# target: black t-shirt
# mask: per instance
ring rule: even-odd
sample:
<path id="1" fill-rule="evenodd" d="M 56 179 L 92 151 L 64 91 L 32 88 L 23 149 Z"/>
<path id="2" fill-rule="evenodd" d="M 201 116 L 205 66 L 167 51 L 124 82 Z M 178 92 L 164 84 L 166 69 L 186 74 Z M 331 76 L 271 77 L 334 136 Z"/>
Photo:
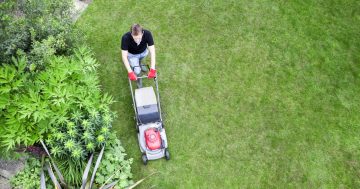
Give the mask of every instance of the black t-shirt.
<path id="1" fill-rule="evenodd" d="M 143 30 L 143 34 L 142 39 L 139 45 L 138 46 L 131 35 L 131 32 L 129 32 L 125 33 L 122 37 L 121 44 L 121 49 L 124 50 L 128 50 L 129 53 L 134 54 L 139 54 L 145 51 L 147 47 L 147 46 L 151 46 L 154 45 L 153 37 L 152 36 L 151 32 L 147 30 Z"/>

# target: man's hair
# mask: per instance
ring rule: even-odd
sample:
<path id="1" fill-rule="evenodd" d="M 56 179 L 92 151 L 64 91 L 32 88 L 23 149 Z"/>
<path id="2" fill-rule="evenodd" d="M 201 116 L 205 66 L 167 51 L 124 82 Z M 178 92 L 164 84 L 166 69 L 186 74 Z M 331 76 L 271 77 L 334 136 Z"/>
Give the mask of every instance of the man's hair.
<path id="1" fill-rule="evenodd" d="M 131 34 L 136 36 L 142 33 L 142 26 L 139 24 L 133 24 L 130 29 L 131 33 Z"/>

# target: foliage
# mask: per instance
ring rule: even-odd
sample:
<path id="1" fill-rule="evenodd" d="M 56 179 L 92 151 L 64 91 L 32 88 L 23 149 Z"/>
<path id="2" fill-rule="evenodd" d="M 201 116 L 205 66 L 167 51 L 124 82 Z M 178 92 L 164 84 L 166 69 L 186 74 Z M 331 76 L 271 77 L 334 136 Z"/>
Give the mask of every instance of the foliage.
<path id="1" fill-rule="evenodd" d="M 29 73 L 25 72 L 26 62 L 26 57 L 22 57 L 18 59 L 13 58 L 13 65 L 4 65 L 0 67 L 0 109 L 2 110 L 0 113 L 0 121 L 1 125 L 0 130 L 2 134 L 0 138 L 2 138 L 1 145 L 6 147 L 8 150 L 12 148 L 17 144 L 21 144 L 29 145 L 35 142 L 41 133 L 36 133 L 38 127 L 34 127 L 34 122 L 29 122 L 26 116 L 30 117 L 30 115 L 26 115 L 18 111 L 27 106 L 21 103 L 26 95 L 27 91 L 26 85 L 28 85 L 27 78 L 29 77 Z M 45 110 L 38 108 L 36 104 L 31 104 L 35 109 L 33 113 L 36 115 Z M 32 101 L 36 101 L 35 97 Z"/>
<path id="2" fill-rule="evenodd" d="M 93 164 L 94 154 L 96 153 L 92 153 L 89 159 L 85 169 L 81 168 L 81 170 L 83 170 L 82 174 L 76 175 L 74 176 L 79 176 L 79 178 L 71 178 L 75 180 L 66 180 L 66 177 L 62 176 L 64 175 L 53 160 L 50 153 L 49 154 L 48 149 L 42 140 L 41 139 L 41 143 L 46 152 L 48 156 L 44 165 L 48 171 L 50 177 L 52 181 L 56 188 L 60 188 L 61 189 L 61 187 L 68 188 L 80 187 L 82 189 L 91 189 L 93 185 L 95 180 L 94 179 L 97 171 L 102 159 L 104 153 L 105 147 L 106 146 L 102 146 L 101 150 L 97 156 L 96 161 L 93 168 L 92 170 L 91 168 Z M 44 186 L 46 181 L 43 179 L 41 179 L 40 183 Z M 72 170 L 66 169 L 62 171 L 65 173 Z M 73 167 L 74 171 L 75 170 L 80 168 L 81 167 Z M 45 172 L 41 172 L 41 176 L 43 176 Z M 102 189 L 107 189 L 111 187 L 109 187 L 105 187 Z M 90 173 L 93 176 L 89 177 Z M 55 174 L 53 170 L 53 168 L 55 170 Z M 42 189 L 44 188 L 43 186 Z"/>
<path id="3" fill-rule="evenodd" d="M 28 57 L 29 58 L 28 65 L 31 71 L 38 70 L 44 70 L 48 62 L 47 61 L 51 56 L 57 54 L 58 50 L 67 48 L 66 40 L 64 36 L 61 34 L 54 37 L 55 36 L 50 36 L 46 39 L 44 39 L 41 41 L 37 41 L 33 42 L 32 46 L 32 50 L 29 52 Z"/>
<path id="4" fill-rule="evenodd" d="M 71 167 L 60 165 L 60 171 L 56 172 L 57 176 L 51 171 L 49 171 L 53 182 L 56 185 L 60 184 L 65 186 L 78 187 L 81 185 L 80 189 L 91 189 L 95 184 L 99 189 L 118 188 L 134 188 L 145 179 L 143 179 L 134 184 L 132 180 L 129 180 L 132 178 L 131 169 L 132 159 L 125 160 L 126 153 L 124 149 L 121 145 L 120 141 L 116 138 L 115 134 L 111 134 L 108 143 L 107 141 L 108 146 L 105 152 L 105 146 L 103 146 L 99 154 L 96 155 L 97 162 L 93 163 L 95 153 L 92 153 L 84 170 L 85 165 L 82 161 L 77 164 L 71 164 Z M 43 142 L 41 141 L 45 149 L 49 156 L 50 161 L 52 166 L 57 170 L 56 162 L 52 161 L 51 155 L 48 152 L 47 148 Z M 101 164 L 105 153 L 106 155 L 105 165 Z M 107 176 L 108 176 L 111 175 L 106 181 L 102 180 Z M 58 176 L 61 182 L 61 179 L 64 178 L 62 183 L 57 180 Z M 102 166 L 102 173 L 97 173 L 101 168 Z M 69 175 L 75 176 L 69 179 Z M 77 171 L 83 170 L 82 174 Z M 67 164 L 67 162 L 63 162 L 63 164 Z M 82 175 L 82 179 L 80 179 L 80 175 Z M 94 165 L 92 169 L 90 168 Z M 92 175 L 91 177 L 88 175 Z"/>
<path id="5" fill-rule="evenodd" d="M 17 0 L 0 3 L 0 117 L 0 150 L 6 149 L 5 154 L 17 146 L 23 145 L 28 146 L 34 144 L 43 138 L 53 158 L 50 163 L 57 163 L 69 184 L 77 187 L 81 182 L 81 173 L 89 156 L 104 146 L 108 140 L 115 114 L 108 108 L 114 99 L 110 96 L 100 92 L 99 81 L 96 70 L 98 65 L 90 50 L 85 47 L 79 47 L 82 42 L 82 38 L 79 31 L 75 28 L 70 14 L 72 4 L 71 0 L 54 1 L 50 0 Z M 33 178 L 34 173 L 24 170 L 19 174 L 19 178 Z M 38 185 L 23 183 L 19 180 L 14 180 L 15 186 L 26 185 L 38 189 Z M 54 166 L 47 161 L 46 168 Z"/>
<path id="6" fill-rule="evenodd" d="M 46 133 L 48 133 L 46 143 L 50 146 L 52 154 L 57 158 L 64 158 L 69 156 L 75 159 L 87 158 L 88 154 L 92 152 L 101 145 L 105 143 L 109 133 L 114 115 L 109 109 L 109 105 L 113 102 L 112 97 L 100 93 L 98 78 L 96 74 L 96 67 L 98 66 L 89 49 L 84 47 L 77 50 L 74 56 L 70 57 L 63 57 L 51 56 L 49 59 L 49 65 L 47 69 L 38 74 L 34 74 L 23 71 L 26 64 L 26 58 L 13 59 L 15 65 L 5 65 L 0 68 L 0 90 L 1 94 L 0 107 L 3 111 L 0 112 L 0 119 L 6 126 L 1 128 L 3 134 L 1 144 L 10 149 L 19 144 L 31 145 Z"/>
<path id="7" fill-rule="evenodd" d="M 109 134 L 111 130 L 111 124 L 114 118 L 114 113 L 110 111 L 109 106 L 113 101 L 111 96 L 100 94 L 99 83 L 96 73 L 97 64 L 89 49 L 84 47 L 75 51 L 75 54 L 71 57 L 50 56 L 48 62 L 46 69 L 39 73 L 28 72 L 20 71 L 24 69 L 26 60 L 23 58 L 18 60 L 14 59 L 14 65 L 7 64 L 0 68 L 1 78 L 1 83 L 0 88 L 5 97 L 1 102 L 1 107 L 3 110 L 0 114 L 0 119 L 8 127 L 0 127 L 3 133 L 1 143 L 9 149 L 21 144 L 28 145 L 32 144 L 41 138 L 45 138 L 51 154 L 59 165 L 60 170 L 64 172 L 65 179 L 72 185 L 77 185 L 81 180 L 81 172 L 83 169 L 85 160 L 97 149 L 101 148 L 108 139 Z"/>
<path id="8" fill-rule="evenodd" d="M 15 1 L 7 1 L 0 4 L 0 18 L 2 22 L 0 26 L 0 55 L 1 63 L 11 63 L 11 57 L 16 55 L 19 50 L 33 56 L 35 60 L 39 60 L 36 56 L 37 52 L 32 52 L 32 50 L 45 40 L 48 46 L 49 41 L 54 42 L 51 49 L 56 55 L 70 54 L 74 46 L 81 41 L 80 33 L 78 31 L 73 25 L 71 18 L 72 4 L 72 0 L 61 0 L 57 1 L 45 0 L 17 0 Z M 33 61 L 33 63 L 39 63 L 38 69 L 42 67 L 41 62 Z M 52 37 L 52 40 L 47 38 Z M 34 59 L 30 57 L 29 60 Z"/>
<path id="9" fill-rule="evenodd" d="M 57 161 L 54 162 L 50 153 L 47 157 L 44 155 L 41 163 L 39 159 L 31 157 L 27 159 L 24 169 L 17 173 L 11 180 L 12 187 L 16 189 L 24 189 L 41 188 L 39 183 L 44 182 L 47 188 L 51 188 L 55 185 L 65 188 L 75 188 L 80 187 L 86 189 L 92 188 L 92 183 L 96 182 L 96 188 L 108 189 L 115 185 L 115 188 L 122 188 L 127 187 L 133 184 L 132 187 L 137 186 L 129 179 L 132 177 L 130 171 L 130 164 L 132 163 L 132 159 L 127 160 L 123 159 L 125 155 L 124 150 L 121 146 L 120 142 L 113 134 L 109 143 L 110 147 L 105 148 L 103 146 L 101 150 L 95 157 L 95 151 L 90 157 L 87 164 L 80 162 L 82 164 L 71 164 L 71 166 L 64 166 L 66 167 L 70 167 L 70 169 L 62 169 L 63 165 L 59 165 Z M 111 182 L 113 183 L 105 185 L 105 181 L 97 178 L 113 174 L 112 179 L 109 179 L 107 183 Z M 75 174 L 76 178 L 69 178 L 65 175 L 72 171 L 77 171 L 81 169 L 81 173 Z M 119 170 L 111 170 L 107 169 L 113 164 Z M 44 145 L 45 152 L 48 152 L 48 148 Z M 45 180 L 42 181 L 40 178 L 43 174 Z M 76 168 L 76 166 L 80 166 L 81 168 Z M 57 171 L 58 167 L 60 168 L 58 173 Z M 96 162 L 92 161 L 96 158 Z M 101 173 L 97 172 L 101 169 Z"/>
<path id="10" fill-rule="evenodd" d="M 12 177 L 10 181 L 11 185 L 14 189 L 29 189 L 40 188 L 40 171 L 42 168 L 40 160 L 39 160 L 35 158 L 28 158 L 25 164 L 25 168 L 19 172 L 13 177 Z M 50 184 L 47 188 L 51 188 Z M 48 180 L 47 176 L 45 180 Z"/>
<path id="11" fill-rule="evenodd" d="M 129 186 L 133 184 L 132 178 L 131 167 L 133 160 L 132 158 L 126 160 L 126 154 L 124 149 L 121 144 L 120 140 L 117 139 L 115 134 L 112 134 L 110 137 L 105 150 L 105 154 L 99 169 L 96 174 L 96 178 L 95 180 L 99 185 L 111 183 L 115 181 L 118 181 L 115 188 L 124 188 Z"/>
<path id="12" fill-rule="evenodd" d="M 81 160 L 77 161 L 71 160 L 64 158 L 62 159 L 58 158 L 56 159 L 55 157 L 54 161 L 63 175 L 66 182 L 70 185 L 80 185 L 81 183 L 82 173 L 86 165 L 86 161 Z"/>

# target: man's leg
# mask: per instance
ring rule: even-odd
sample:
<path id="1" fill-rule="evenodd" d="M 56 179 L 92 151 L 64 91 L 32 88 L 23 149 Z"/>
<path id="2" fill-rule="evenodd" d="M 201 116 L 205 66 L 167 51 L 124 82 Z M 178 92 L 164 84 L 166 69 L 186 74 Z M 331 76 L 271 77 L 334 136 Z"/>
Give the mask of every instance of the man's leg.
<path id="1" fill-rule="evenodd" d="M 140 76 L 141 75 L 140 60 L 138 56 L 135 56 L 129 53 L 128 60 L 131 67 L 134 72 L 137 76 Z M 138 78 L 137 83 L 138 88 L 142 88 L 142 79 L 139 79 Z"/>
<path id="2" fill-rule="evenodd" d="M 144 72 L 148 72 L 148 70 L 146 66 L 147 65 L 142 65 L 141 62 L 148 54 L 148 50 L 147 49 L 142 53 L 140 55 L 140 60 L 141 70 Z"/>

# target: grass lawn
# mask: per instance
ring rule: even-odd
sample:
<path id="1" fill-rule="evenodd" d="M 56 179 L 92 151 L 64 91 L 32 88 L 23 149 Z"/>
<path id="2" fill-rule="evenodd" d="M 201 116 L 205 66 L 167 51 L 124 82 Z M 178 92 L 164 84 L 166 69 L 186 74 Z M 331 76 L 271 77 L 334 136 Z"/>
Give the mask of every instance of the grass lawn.
<path id="1" fill-rule="evenodd" d="M 129 156 L 134 158 L 133 171 L 135 181 L 155 172 L 159 172 L 141 184 L 141 188 L 360 188 L 360 15 L 360 1 L 353 0 L 283 1 L 235 1 L 135 1 L 95 0 L 76 23 L 89 35 L 89 42 L 101 64 L 100 71 L 103 90 L 114 96 L 117 101 L 112 107 L 119 115 L 113 125 Z M 153 32 L 157 54 L 157 65 L 163 109 L 172 158 L 168 163 L 164 160 L 152 161 L 146 166 L 142 165 L 137 141 L 126 71 L 121 62 L 120 53 L 120 39 L 123 33 L 127 32 L 131 24 L 137 22 Z"/>

